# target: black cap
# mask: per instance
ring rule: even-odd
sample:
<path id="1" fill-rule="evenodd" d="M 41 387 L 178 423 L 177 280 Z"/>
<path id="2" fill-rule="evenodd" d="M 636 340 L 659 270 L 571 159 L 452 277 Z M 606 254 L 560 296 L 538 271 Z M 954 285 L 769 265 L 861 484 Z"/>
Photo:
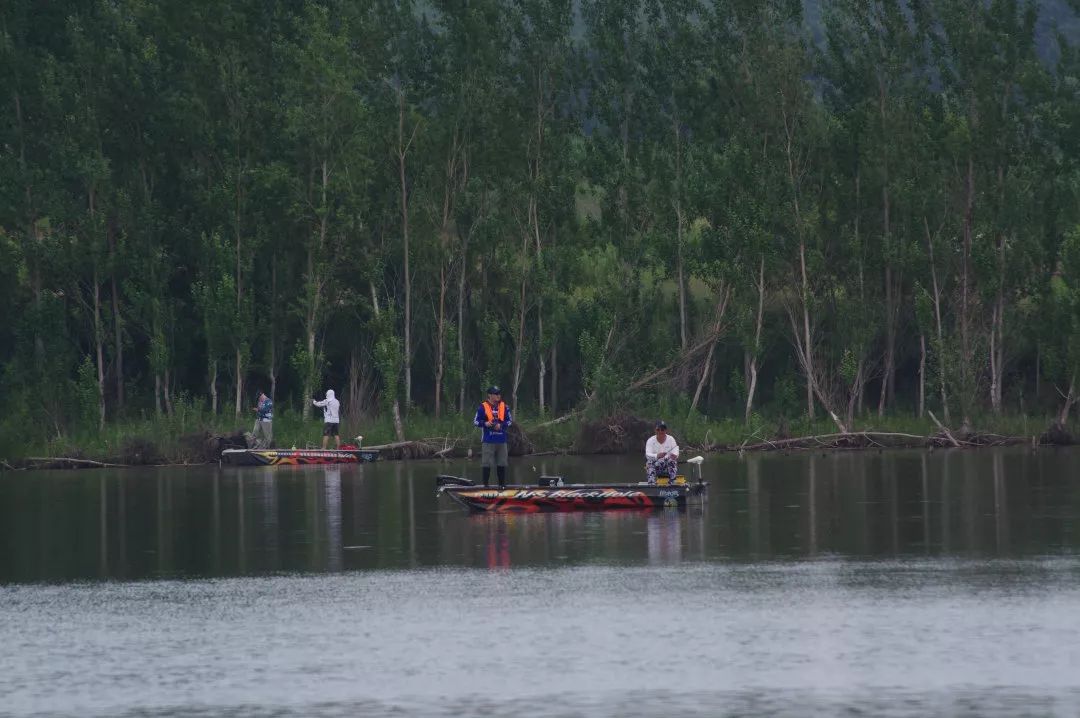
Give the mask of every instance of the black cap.
<path id="1" fill-rule="evenodd" d="M 655 428 L 658 429 L 667 429 L 667 425 L 665 421 L 663 420 L 657 420 L 655 424 Z"/>
<path id="2" fill-rule="evenodd" d="M 494 384 L 487 389 L 487 393 L 490 394 L 501 395 L 501 391 L 499 387 Z"/>

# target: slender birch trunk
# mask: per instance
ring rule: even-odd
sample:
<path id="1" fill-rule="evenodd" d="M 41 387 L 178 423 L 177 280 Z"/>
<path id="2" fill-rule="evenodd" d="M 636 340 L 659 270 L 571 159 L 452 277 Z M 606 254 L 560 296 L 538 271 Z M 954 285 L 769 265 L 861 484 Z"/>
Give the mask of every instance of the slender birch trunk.
<path id="1" fill-rule="evenodd" d="M 95 266 L 93 272 L 93 305 L 95 346 L 97 370 L 98 406 L 98 427 L 99 431 L 104 428 L 105 418 L 105 381 L 104 370 L 102 328 L 101 323 L 99 278 L 95 259 Z"/>
<path id="2" fill-rule="evenodd" d="M 396 394 L 392 397 L 391 408 L 396 440 L 403 443 L 406 440 L 399 400 Z M 380 306 L 377 293 L 373 282 L 369 282 L 372 304 L 376 320 L 381 316 Z M 397 382 L 385 378 L 390 386 Z"/>
<path id="3" fill-rule="evenodd" d="M 940 286 L 937 277 L 933 238 L 926 217 L 924 216 L 924 227 L 927 243 L 931 272 L 935 323 L 936 343 L 936 349 L 939 373 L 939 388 L 945 424 L 950 423 L 950 414 L 948 398 L 946 388 L 946 365 L 944 341 L 944 334 L 941 309 L 942 300 Z"/>
<path id="4" fill-rule="evenodd" d="M 522 273 L 519 292 L 519 307 L 513 366 L 513 375 L 511 391 L 511 411 L 516 415 L 518 411 L 518 392 L 522 371 L 523 349 L 525 329 L 528 265 L 528 235 L 523 237 L 523 243 L 521 255 Z"/>
<path id="5" fill-rule="evenodd" d="M 412 360 L 411 325 L 411 299 L 410 239 L 409 228 L 408 193 L 406 179 L 406 159 L 416 130 L 414 126 L 413 135 L 407 142 L 404 136 L 406 110 L 404 89 L 398 89 L 398 146 L 397 150 L 400 191 L 400 207 L 402 227 L 403 257 L 404 313 L 403 321 L 404 326 L 403 366 L 406 412 L 412 404 L 412 378 L 411 374 Z"/>
<path id="6" fill-rule="evenodd" d="M 123 357 L 122 330 L 121 318 L 119 306 L 119 295 L 116 277 L 116 267 L 117 261 L 116 256 L 115 237 L 111 229 L 106 228 L 109 248 L 111 269 L 110 276 L 114 337 L 114 372 L 116 391 L 116 413 L 122 413 L 125 403 Z"/>
<path id="7" fill-rule="evenodd" d="M 992 410 L 997 416 L 1002 413 L 1003 378 L 1004 372 L 1004 316 L 1005 310 L 1004 291 L 1005 269 L 1005 252 L 1006 242 L 1003 233 L 999 238 L 997 255 L 998 283 L 992 317 L 992 323 L 990 341 L 991 384 L 990 391 Z"/>
<path id="8" fill-rule="evenodd" d="M 897 324 L 898 319 L 899 289 L 894 283 L 893 268 L 891 262 L 889 248 L 892 243 L 891 228 L 891 199 L 889 185 L 890 178 L 889 167 L 888 144 L 884 147 L 882 201 L 883 243 L 886 249 L 885 270 L 885 337 L 884 368 L 877 412 L 879 418 L 884 416 L 887 404 L 894 401 L 895 393 L 895 363 Z M 887 92 L 884 79 L 879 71 L 878 76 L 878 91 L 879 113 L 883 137 L 888 137 L 887 102 Z"/>
<path id="9" fill-rule="evenodd" d="M 747 379 L 747 396 L 744 417 L 745 423 L 749 425 L 758 378 L 758 358 L 761 346 L 761 337 L 763 325 L 763 315 L 765 288 L 764 268 L 765 262 L 764 254 L 760 254 L 759 271 L 756 286 L 758 293 L 758 302 L 756 315 L 754 341 L 752 351 L 746 353 Z"/>
<path id="10" fill-rule="evenodd" d="M 716 347 L 719 342 L 720 331 L 723 325 L 723 320 L 730 296 L 730 289 L 726 287 L 721 287 L 716 308 L 713 330 L 714 338 L 710 346 L 692 401 L 689 413 L 695 411 L 706 383 L 711 375 L 712 361 Z"/>
<path id="11" fill-rule="evenodd" d="M 217 359 L 213 359 L 210 365 L 209 388 L 211 399 L 211 414 L 216 416 L 218 408 L 217 377 Z M 160 388 L 160 376 L 155 374 L 156 387 Z M 158 412 L 160 414 L 161 409 L 159 403 Z"/>
<path id="12" fill-rule="evenodd" d="M 1067 423 L 1070 412 L 1073 405 L 1078 399 L 1076 392 L 1076 378 L 1075 373 L 1070 379 L 1068 390 L 1058 416 L 1058 424 L 1064 427 Z"/>
<path id="13" fill-rule="evenodd" d="M 673 206 L 676 218 L 677 262 L 677 274 L 681 348 L 684 352 L 688 346 L 687 317 L 686 307 L 687 301 L 683 251 L 684 235 L 684 215 L 681 204 L 682 158 L 681 147 L 681 135 L 679 128 L 678 115 L 674 112 L 672 120 L 675 148 L 675 169 Z M 712 348 L 707 362 L 711 361 Z"/>
<path id="14" fill-rule="evenodd" d="M 965 184 L 965 205 L 962 226 L 962 234 L 960 324 L 961 357 L 960 366 L 960 383 L 963 394 L 961 405 L 963 427 L 970 427 L 970 409 L 973 378 L 970 363 L 972 348 L 970 321 L 971 303 L 971 262 L 973 235 L 975 195 L 974 158 L 968 154 Z"/>
<path id="15" fill-rule="evenodd" d="M 462 414 L 465 410 L 466 392 L 466 384 L 464 342 L 465 324 L 465 297 L 468 262 L 468 240 L 466 236 L 463 240 L 462 249 L 462 266 L 458 281 L 457 314 L 458 327 L 457 338 L 459 382 L 458 401 L 458 412 Z"/>
<path id="16" fill-rule="evenodd" d="M 919 339 L 920 345 L 920 356 L 918 373 L 919 379 L 918 408 L 918 417 L 923 418 L 925 411 L 925 394 L 926 384 L 925 380 L 926 358 L 926 343 L 925 334 L 920 333 Z"/>

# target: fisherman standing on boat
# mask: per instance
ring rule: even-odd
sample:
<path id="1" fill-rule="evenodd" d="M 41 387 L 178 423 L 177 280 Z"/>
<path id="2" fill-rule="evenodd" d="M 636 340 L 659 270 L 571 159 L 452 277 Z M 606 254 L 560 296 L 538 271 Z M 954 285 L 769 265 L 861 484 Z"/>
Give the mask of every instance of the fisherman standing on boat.
<path id="1" fill-rule="evenodd" d="M 323 408 L 324 416 L 324 427 L 322 439 L 322 447 L 325 451 L 327 447 L 329 437 L 333 436 L 335 440 L 337 448 L 340 448 L 339 423 L 340 425 L 339 412 L 340 402 L 336 399 L 334 390 L 328 389 L 325 394 L 325 400 L 313 400 L 314 406 Z"/>
<path id="2" fill-rule="evenodd" d="M 655 425 L 655 435 L 648 439 L 645 447 L 647 478 L 648 484 L 655 484 L 659 475 L 665 475 L 670 479 L 674 479 L 677 473 L 677 462 L 679 454 L 679 448 L 674 437 L 667 434 L 667 424 L 662 420 L 658 420 Z"/>
<path id="3" fill-rule="evenodd" d="M 506 470 L 508 453 L 506 429 L 512 424 L 511 411 L 501 399 L 501 390 L 496 386 L 491 386 L 488 390 L 488 399 L 479 406 L 474 421 L 474 425 L 483 429 L 482 445 L 482 476 L 484 487 L 489 486 L 491 466 L 495 466 L 500 489 L 506 487 Z"/>
<path id="4" fill-rule="evenodd" d="M 256 421 L 254 435 L 254 448 L 261 449 L 266 449 L 271 447 L 273 436 L 272 426 L 273 414 L 273 401 L 262 392 L 258 394 L 258 405 L 252 410 L 256 412 Z"/>

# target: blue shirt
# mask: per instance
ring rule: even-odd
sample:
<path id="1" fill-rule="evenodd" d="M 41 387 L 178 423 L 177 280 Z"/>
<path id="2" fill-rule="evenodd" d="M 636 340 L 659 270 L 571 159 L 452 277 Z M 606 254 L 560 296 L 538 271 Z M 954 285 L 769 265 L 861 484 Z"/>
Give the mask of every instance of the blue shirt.
<path id="1" fill-rule="evenodd" d="M 273 417 L 272 409 L 273 405 L 271 398 L 267 398 L 258 404 L 257 418 L 261 421 L 271 421 Z"/>
<path id="2" fill-rule="evenodd" d="M 484 426 L 488 420 L 483 403 L 479 406 L 474 421 L 474 425 L 482 427 L 483 431 L 482 443 L 506 443 L 507 439 L 506 429 L 512 422 L 512 417 L 509 407 L 502 403 L 505 408 L 505 420 L 501 422 L 501 428 L 498 430 Z M 498 416 L 499 415 L 498 406 L 494 406 L 492 411 L 493 417 L 493 421 L 499 421 Z"/>

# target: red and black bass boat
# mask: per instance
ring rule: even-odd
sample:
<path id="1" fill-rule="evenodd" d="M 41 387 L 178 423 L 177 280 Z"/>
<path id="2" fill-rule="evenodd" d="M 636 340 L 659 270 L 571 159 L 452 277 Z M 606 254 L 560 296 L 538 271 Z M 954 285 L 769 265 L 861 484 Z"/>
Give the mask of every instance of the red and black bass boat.
<path id="1" fill-rule="evenodd" d="M 226 464 L 252 466 L 310 465 L 327 464 L 352 464 L 377 461 L 379 456 L 379 449 L 225 449 L 221 455 L 221 461 Z"/>
<path id="2" fill-rule="evenodd" d="M 707 484 L 702 480 L 700 466 L 704 459 L 699 456 L 687 461 L 694 466 L 696 475 L 694 481 L 688 481 L 685 476 L 659 477 L 656 484 L 641 483 L 631 484 L 567 484 L 561 476 L 541 476 L 536 486 L 514 485 L 503 488 L 478 486 L 467 478 L 442 475 L 436 477 L 436 494 L 446 494 L 471 510 L 479 512 L 507 512 L 594 511 L 628 509 L 646 510 L 670 508 L 680 509 L 704 503 L 707 495 Z"/>

